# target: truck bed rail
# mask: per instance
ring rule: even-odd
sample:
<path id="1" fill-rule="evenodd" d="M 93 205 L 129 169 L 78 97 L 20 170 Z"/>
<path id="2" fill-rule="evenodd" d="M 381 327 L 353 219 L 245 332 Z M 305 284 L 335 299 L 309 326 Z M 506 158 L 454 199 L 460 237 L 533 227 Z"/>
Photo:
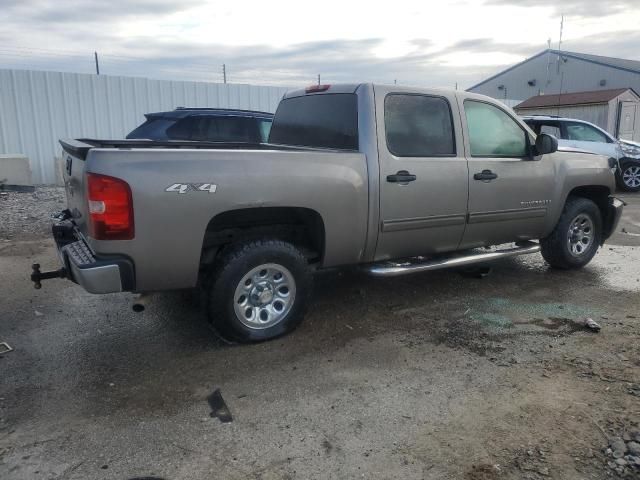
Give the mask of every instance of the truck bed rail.
<path id="1" fill-rule="evenodd" d="M 285 145 L 262 143 L 238 142 L 217 142 L 173 140 L 160 141 L 156 140 L 134 139 L 96 139 L 82 138 L 80 139 L 69 139 L 59 140 L 63 150 L 77 158 L 84 160 L 91 149 L 96 148 L 112 148 L 129 150 L 132 149 L 187 149 L 234 150 L 242 149 L 249 150 L 272 150 L 295 151 L 333 151 L 342 152 L 341 150 Z"/>

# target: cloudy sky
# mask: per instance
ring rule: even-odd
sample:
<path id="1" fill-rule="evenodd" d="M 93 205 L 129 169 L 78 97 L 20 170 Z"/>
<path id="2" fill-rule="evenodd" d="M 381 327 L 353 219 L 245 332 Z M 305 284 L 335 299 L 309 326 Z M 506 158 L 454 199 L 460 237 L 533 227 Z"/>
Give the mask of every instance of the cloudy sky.
<path id="1" fill-rule="evenodd" d="M 222 81 L 222 63 L 226 64 L 229 82 L 295 86 L 310 84 L 321 74 L 323 82 L 370 81 L 425 86 L 458 86 L 463 89 L 498 71 L 546 48 L 548 39 L 557 47 L 561 14 L 565 15 L 563 46 L 566 50 L 640 60 L 640 9 L 636 0 L 441 0 L 366 2 L 343 0 L 283 1 L 231 0 L 0 0 L 4 20 L 0 32 L 0 68 L 42 69 L 94 73 L 93 51 L 98 51 L 102 74 L 142 76 L 155 78 L 211 81 Z"/>

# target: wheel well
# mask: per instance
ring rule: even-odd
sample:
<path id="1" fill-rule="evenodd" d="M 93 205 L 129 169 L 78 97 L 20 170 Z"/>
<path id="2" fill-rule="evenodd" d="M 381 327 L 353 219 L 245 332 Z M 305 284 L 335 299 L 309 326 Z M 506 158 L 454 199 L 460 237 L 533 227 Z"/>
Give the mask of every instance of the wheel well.
<path id="1" fill-rule="evenodd" d="M 608 206 L 610 191 L 608 187 L 594 185 L 592 186 L 582 186 L 574 188 L 569 194 L 569 196 L 574 196 L 588 199 L 594 202 L 600 210 L 603 221 L 605 223 L 608 213 Z"/>
<path id="2" fill-rule="evenodd" d="M 311 209 L 296 207 L 258 207 L 227 211 L 217 215 L 210 220 L 207 226 L 204 237 L 201 258 L 201 265 L 210 265 L 224 248 L 230 244 L 245 241 L 268 238 L 278 239 L 290 242 L 299 247 L 311 263 L 321 262 L 324 254 L 325 234 L 324 223 L 319 213 Z"/>

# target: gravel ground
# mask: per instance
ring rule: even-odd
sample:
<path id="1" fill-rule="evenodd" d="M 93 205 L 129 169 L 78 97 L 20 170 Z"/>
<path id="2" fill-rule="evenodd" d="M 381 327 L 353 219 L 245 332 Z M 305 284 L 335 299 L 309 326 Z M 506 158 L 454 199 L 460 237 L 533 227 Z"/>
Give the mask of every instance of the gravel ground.
<path id="1" fill-rule="evenodd" d="M 0 192 L 0 240 L 13 240 L 28 239 L 48 235 L 50 231 L 50 215 L 65 208 L 65 201 L 64 188 L 56 186 L 37 186 L 35 192 L 31 193 L 17 192 Z"/>

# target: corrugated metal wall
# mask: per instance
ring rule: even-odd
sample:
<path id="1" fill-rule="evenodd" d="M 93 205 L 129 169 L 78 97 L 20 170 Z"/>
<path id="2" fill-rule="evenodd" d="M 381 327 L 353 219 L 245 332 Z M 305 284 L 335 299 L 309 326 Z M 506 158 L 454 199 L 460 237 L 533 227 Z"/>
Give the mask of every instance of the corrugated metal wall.
<path id="1" fill-rule="evenodd" d="M 144 113 L 171 110 L 179 106 L 237 108 L 273 112 L 287 88 L 196 82 L 154 80 L 143 78 L 37 71 L 7 70 L 0 69 L 0 153 L 15 154 L 24 154 L 30 159 L 34 183 L 56 183 L 55 157 L 61 155 L 58 139 L 88 137 L 121 138 L 144 120 Z"/>

